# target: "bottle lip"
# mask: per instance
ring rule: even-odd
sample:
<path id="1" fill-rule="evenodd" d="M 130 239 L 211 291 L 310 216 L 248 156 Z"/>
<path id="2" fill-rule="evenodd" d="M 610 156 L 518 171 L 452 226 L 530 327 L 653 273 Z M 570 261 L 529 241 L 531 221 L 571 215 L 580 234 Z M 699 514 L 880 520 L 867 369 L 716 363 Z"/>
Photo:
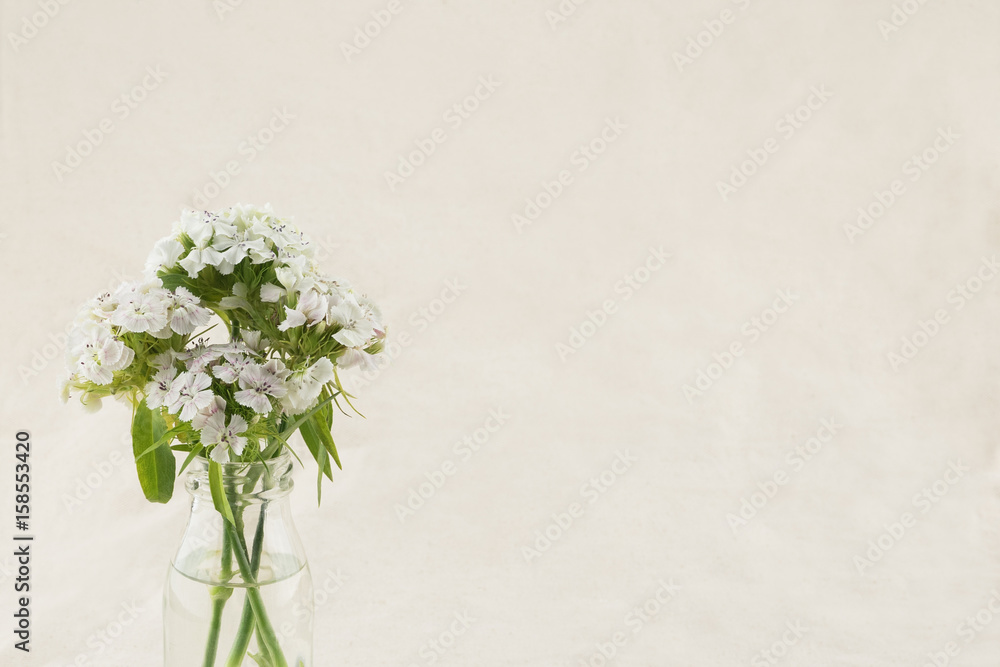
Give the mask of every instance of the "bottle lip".
<path id="1" fill-rule="evenodd" d="M 262 461 L 238 462 L 240 461 L 220 463 L 223 481 L 239 483 L 252 478 L 259 480 L 270 478 L 271 483 L 266 484 L 269 488 L 279 482 L 278 486 L 291 488 L 292 457 L 289 451 L 283 449 L 280 454 L 272 458 Z M 193 459 L 187 470 L 188 479 L 192 481 L 196 480 L 207 483 L 209 466 L 212 461 L 207 457 L 200 455 Z"/>
<path id="2" fill-rule="evenodd" d="M 224 472 L 234 471 L 241 471 L 244 469 L 260 469 L 264 467 L 273 468 L 280 468 L 290 463 L 292 459 L 292 455 L 287 449 L 283 449 L 279 455 L 262 461 L 258 460 L 246 462 L 236 461 L 225 462 L 219 464 Z M 204 455 L 199 454 L 193 458 L 192 464 L 196 463 L 206 468 L 213 461 Z"/>

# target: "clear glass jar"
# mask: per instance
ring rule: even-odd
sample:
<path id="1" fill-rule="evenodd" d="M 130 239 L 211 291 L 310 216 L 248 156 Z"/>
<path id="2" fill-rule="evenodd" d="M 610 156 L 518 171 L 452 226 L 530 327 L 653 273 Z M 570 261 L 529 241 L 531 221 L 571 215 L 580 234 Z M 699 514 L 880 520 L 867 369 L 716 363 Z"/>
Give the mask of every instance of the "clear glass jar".
<path id="1" fill-rule="evenodd" d="M 164 595 L 165 667 L 312 667 L 312 643 L 314 602 L 312 582 L 304 551 L 292 519 L 289 499 L 292 463 L 288 452 L 266 463 L 223 463 L 223 482 L 235 519 L 235 526 L 225 520 L 213 504 L 208 475 L 209 461 L 199 456 L 190 464 L 185 486 L 192 497 L 190 517 L 179 549 L 170 568 Z"/>

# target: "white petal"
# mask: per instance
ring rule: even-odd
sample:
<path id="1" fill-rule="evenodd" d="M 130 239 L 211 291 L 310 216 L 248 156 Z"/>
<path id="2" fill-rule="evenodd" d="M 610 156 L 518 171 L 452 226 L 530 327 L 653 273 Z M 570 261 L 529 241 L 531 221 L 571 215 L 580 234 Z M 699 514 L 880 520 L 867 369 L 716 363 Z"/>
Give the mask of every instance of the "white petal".
<path id="1" fill-rule="evenodd" d="M 262 302 L 277 302 L 282 295 L 286 294 L 286 290 L 274 284 L 269 283 L 264 285 L 260 289 L 260 298 Z"/>
<path id="2" fill-rule="evenodd" d="M 220 463 L 225 463 L 229 462 L 229 455 L 227 446 L 223 444 L 219 444 L 214 447 L 210 453 L 210 458 L 214 461 Z"/>
<path id="3" fill-rule="evenodd" d="M 303 313 L 285 306 L 286 318 L 277 328 L 281 331 L 286 331 L 290 328 L 301 326 L 306 323 L 306 317 Z"/>

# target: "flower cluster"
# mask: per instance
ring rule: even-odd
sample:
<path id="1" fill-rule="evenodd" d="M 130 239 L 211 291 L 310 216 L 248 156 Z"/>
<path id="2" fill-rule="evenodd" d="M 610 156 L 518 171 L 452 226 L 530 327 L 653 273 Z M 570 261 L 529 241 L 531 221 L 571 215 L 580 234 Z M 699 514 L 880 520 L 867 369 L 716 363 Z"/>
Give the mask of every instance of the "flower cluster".
<path id="1" fill-rule="evenodd" d="M 102 397 L 115 396 L 154 412 L 183 450 L 207 453 L 214 461 L 248 460 L 281 439 L 292 417 L 310 414 L 343 393 L 336 369 L 372 366 L 387 334 L 377 305 L 342 280 L 331 279 L 319 270 L 309 238 L 267 208 L 239 205 L 217 212 L 185 211 L 169 236 L 158 241 L 148 259 L 144 282 L 128 283 L 87 303 L 74 325 L 68 349 L 68 374 L 63 386 L 64 400 L 76 395 L 87 408 L 97 409 Z M 227 342 L 212 342 L 195 332 L 209 325 L 215 315 L 231 333 Z"/>
<path id="2" fill-rule="evenodd" d="M 208 323 L 212 315 L 189 290 L 180 287 L 173 291 L 165 289 L 157 277 L 144 282 L 123 284 L 113 293 L 104 293 L 87 303 L 78 316 L 70 333 L 67 349 L 67 361 L 69 372 L 62 385 L 64 400 L 79 392 L 83 404 L 90 409 L 99 409 L 101 397 L 113 394 L 121 395 L 128 383 L 126 378 L 135 374 L 126 372 L 133 369 L 137 349 L 145 353 L 159 348 L 168 349 L 173 336 L 185 336 Z"/>

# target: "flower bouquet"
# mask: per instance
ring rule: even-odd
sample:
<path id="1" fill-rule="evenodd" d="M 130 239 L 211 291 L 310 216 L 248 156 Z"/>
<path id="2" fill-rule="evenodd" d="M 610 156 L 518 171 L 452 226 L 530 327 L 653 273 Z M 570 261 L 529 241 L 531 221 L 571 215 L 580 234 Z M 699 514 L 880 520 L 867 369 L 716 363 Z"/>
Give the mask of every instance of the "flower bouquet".
<path id="1" fill-rule="evenodd" d="M 332 479 L 332 464 L 342 466 L 331 432 L 334 409 L 354 408 L 337 370 L 373 366 L 386 338 L 378 306 L 346 283 L 323 275 L 315 262 L 314 247 L 306 236 L 267 207 L 239 205 L 216 212 L 185 211 L 170 235 L 157 242 L 147 262 L 144 281 L 125 284 L 88 302 L 76 320 L 68 342 L 68 374 L 62 386 L 63 399 L 77 398 L 89 411 L 99 409 L 103 398 L 111 396 L 132 405 L 131 435 L 140 485 L 147 500 L 164 504 L 173 496 L 178 451 L 184 455 L 179 472 L 188 471 L 187 488 L 193 497 L 191 515 L 182 545 L 173 562 L 165 596 L 165 650 L 167 667 L 215 666 L 223 648 L 227 666 L 311 667 L 312 591 L 304 555 L 287 508 L 292 456 L 301 461 L 288 443 L 297 431 L 317 466 L 317 493 L 321 495 L 323 476 Z"/>

